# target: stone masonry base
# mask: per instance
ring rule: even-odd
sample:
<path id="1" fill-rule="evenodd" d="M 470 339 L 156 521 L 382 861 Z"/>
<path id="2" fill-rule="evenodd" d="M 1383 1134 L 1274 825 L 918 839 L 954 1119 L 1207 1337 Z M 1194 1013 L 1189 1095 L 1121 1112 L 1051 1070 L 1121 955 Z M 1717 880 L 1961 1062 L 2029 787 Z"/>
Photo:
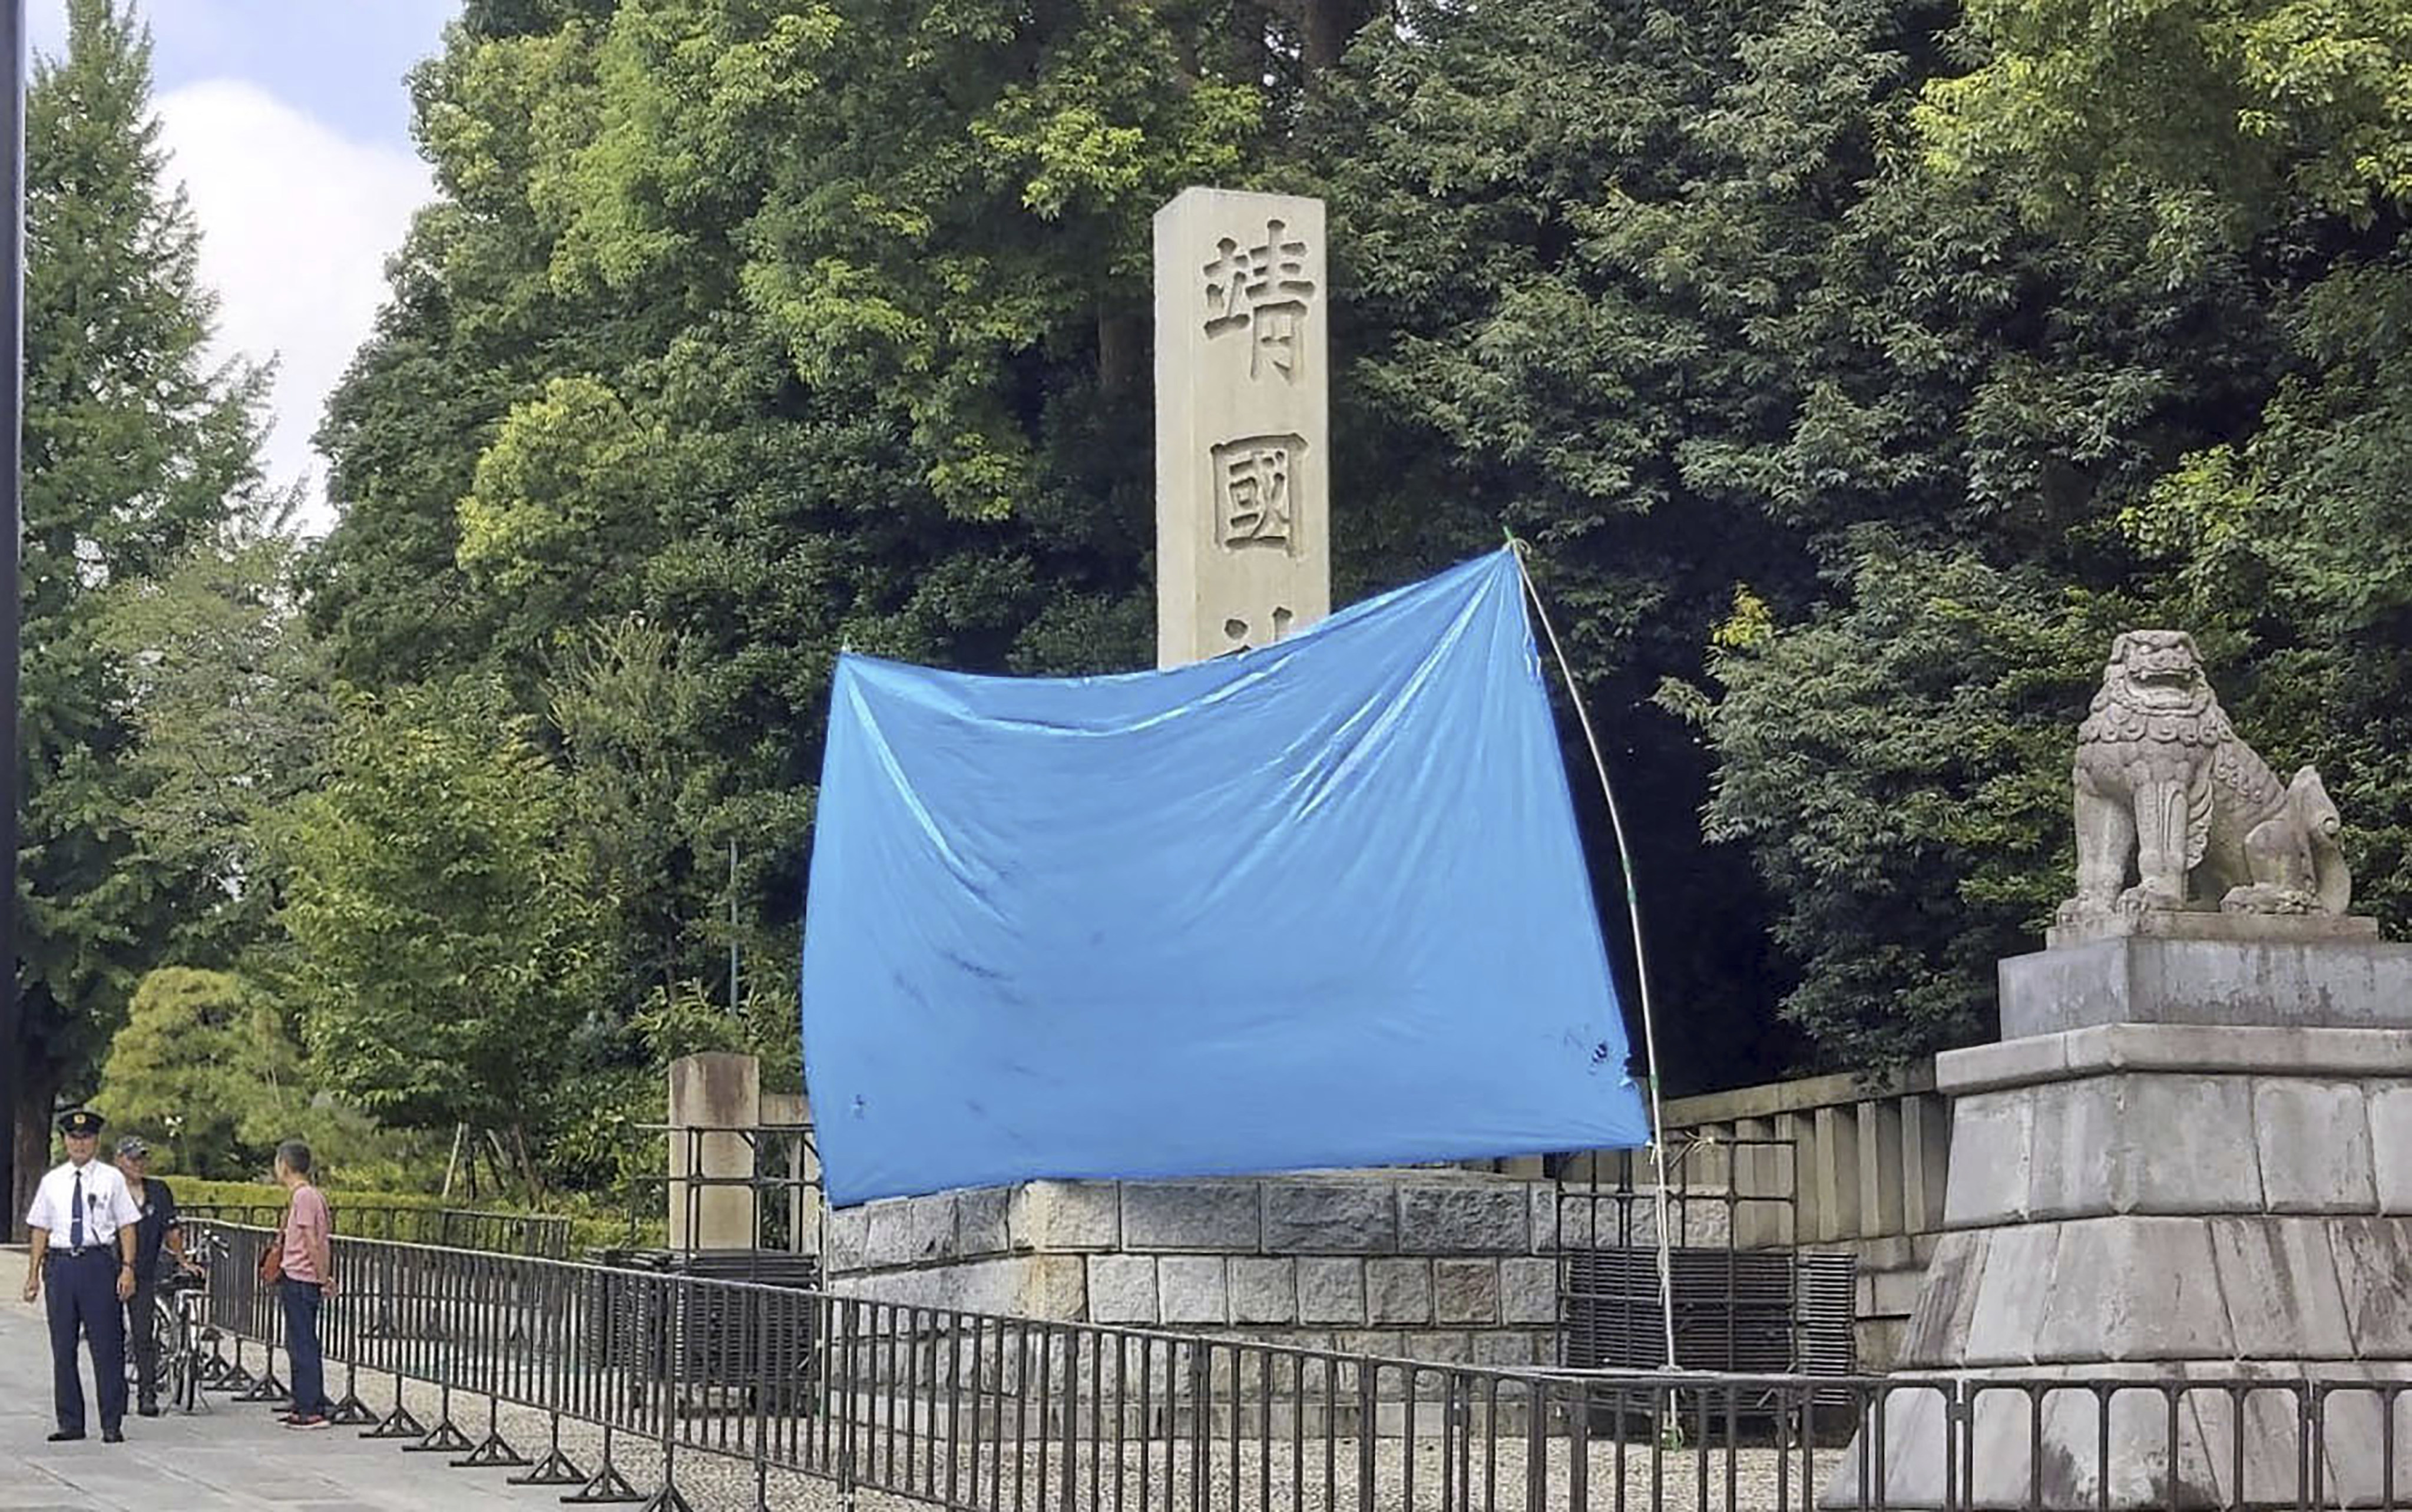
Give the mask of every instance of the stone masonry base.
<path id="1" fill-rule="evenodd" d="M 2394 1496 L 2412 1494 L 2412 1033 L 2399 1029 L 2118 1023 L 2020 1038 L 1938 1058 L 1937 1087 L 1956 1095 L 1947 1223 L 1904 1339 L 1899 1369 L 1933 1387 L 1895 1384 L 1877 1434 L 1862 1431 L 1850 1470 L 1827 1487 L 1826 1505 L 1867 1505 L 1880 1475 L 1884 1505 L 2066 1507 L 2297 1505 L 2299 1491 L 2329 1505 L 2375 1504 L 2390 1475 L 2380 1417 L 2391 1407 Z M 1953 1445 L 1963 1452 L 1957 1496 L 1942 1477 Z"/>
<path id="2" fill-rule="evenodd" d="M 1655 1244 L 1655 1211 L 1647 1200 L 1622 1207 L 1525 1178 L 1451 1170 L 1405 1169 L 1201 1181 L 1044 1182 L 877 1202 L 831 1214 L 828 1249 L 831 1291 L 910 1307 L 1221 1335 L 1434 1363 L 1520 1367 L 1553 1363 L 1560 1253 L 1599 1244 Z M 1685 1243 L 1723 1245 L 1728 1219 L 1723 1200 L 1693 1195 L 1669 1226 Z"/>

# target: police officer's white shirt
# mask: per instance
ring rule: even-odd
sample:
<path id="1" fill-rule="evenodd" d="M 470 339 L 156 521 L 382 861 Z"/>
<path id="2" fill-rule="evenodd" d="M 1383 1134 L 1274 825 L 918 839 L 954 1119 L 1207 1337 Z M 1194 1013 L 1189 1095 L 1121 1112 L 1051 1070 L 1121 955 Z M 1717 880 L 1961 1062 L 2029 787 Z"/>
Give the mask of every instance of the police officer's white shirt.
<path id="1" fill-rule="evenodd" d="M 110 1244 L 120 1228 L 140 1222 L 142 1213 L 117 1167 L 96 1159 L 80 1167 L 69 1162 L 59 1165 L 42 1178 L 25 1219 L 27 1226 L 48 1230 L 51 1248 L 64 1250 L 70 1244 L 78 1174 L 81 1176 L 84 1205 L 84 1243 L 87 1247 Z"/>

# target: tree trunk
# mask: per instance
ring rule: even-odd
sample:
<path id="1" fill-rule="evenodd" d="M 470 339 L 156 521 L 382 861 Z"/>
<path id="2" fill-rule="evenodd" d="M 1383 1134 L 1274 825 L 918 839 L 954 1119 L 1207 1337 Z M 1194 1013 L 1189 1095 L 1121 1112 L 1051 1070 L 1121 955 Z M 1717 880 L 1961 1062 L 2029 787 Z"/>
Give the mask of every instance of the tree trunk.
<path id="1" fill-rule="evenodd" d="M 501 1130 L 490 1127 L 485 1132 L 486 1146 L 490 1153 L 495 1195 L 499 1199 L 522 1185 L 517 1166 L 505 1143 Z"/>
<path id="2" fill-rule="evenodd" d="M 523 1124 L 515 1123 L 511 1128 L 511 1141 L 530 1209 L 541 1207 L 545 1193 L 543 1182 L 530 1152 Z"/>
<path id="3" fill-rule="evenodd" d="M 1144 317 L 1127 311 L 1100 311 L 1097 320 L 1099 390 L 1109 401 L 1131 393 L 1139 387 L 1147 354 L 1147 325 Z"/>
<path id="4" fill-rule="evenodd" d="M 1375 10 L 1366 0 L 1305 0 L 1305 22 L 1302 49 L 1305 88 L 1315 90 L 1320 76 L 1339 62 L 1352 37 L 1371 20 Z"/>
<path id="5" fill-rule="evenodd" d="M 1269 19 L 1263 7 L 1247 0 L 1241 0 L 1231 7 L 1230 17 L 1234 73 L 1238 79 L 1253 86 L 1263 87 L 1270 62 L 1267 36 Z"/>
<path id="6" fill-rule="evenodd" d="M 50 1165 L 51 1110 L 61 1083 L 55 1072 L 29 1065 L 20 1070 L 15 1128 L 12 1132 L 14 1162 L 13 1178 L 14 1190 L 7 1194 L 8 1206 L 5 1216 L 0 1216 L 0 1233 L 13 1239 L 22 1239 L 22 1218 L 31 1204 L 34 1190 Z"/>

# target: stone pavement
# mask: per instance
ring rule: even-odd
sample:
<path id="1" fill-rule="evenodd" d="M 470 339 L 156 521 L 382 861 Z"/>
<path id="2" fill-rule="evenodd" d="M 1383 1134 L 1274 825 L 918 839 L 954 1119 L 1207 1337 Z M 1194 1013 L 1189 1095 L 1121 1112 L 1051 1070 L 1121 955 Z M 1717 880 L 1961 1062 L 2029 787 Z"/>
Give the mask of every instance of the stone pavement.
<path id="1" fill-rule="evenodd" d="M 384 1512 L 441 1507 L 447 1512 L 495 1512 L 556 1507 L 558 1492 L 502 1485 L 500 1473 L 456 1472 L 340 1429 L 303 1434 L 280 1428 L 268 1408 L 211 1397 L 209 1410 L 188 1417 L 171 1413 L 157 1419 L 129 1418 L 124 1445 L 100 1444 L 96 1419 L 85 1442 L 51 1446 L 45 1439 L 53 1427 L 47 1334 L 40 1311 L 22 1303 L 22 1251 L 0 1254 L 0 1509 L 90 1512 L 228 1512 L 232 1509 L 271 1509 L 274 1512 Z"/>

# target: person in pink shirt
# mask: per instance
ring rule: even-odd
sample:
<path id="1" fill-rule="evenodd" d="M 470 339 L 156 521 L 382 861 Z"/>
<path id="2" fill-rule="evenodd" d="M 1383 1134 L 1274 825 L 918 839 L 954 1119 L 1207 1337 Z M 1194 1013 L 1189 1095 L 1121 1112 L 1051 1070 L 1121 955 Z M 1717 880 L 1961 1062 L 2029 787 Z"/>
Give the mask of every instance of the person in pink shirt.
<path id="1" fill-rule="evenodd" d="M 281 1275 L 279 1283 L 290 1369 L 293 1406 L 283 1421 L 295 1429 L 325 1429 L 331 1425 L 331 1403 L 325 1394 L 323 1358 L 317 1325 L 324 1300 L 335 1291 L 331 1256 L 331 1216 L 322 1193 L 311 1182 L 312 1154 L 306 1143 L 289 1139 L 277 1147 L 275 1175 L 289 1193 L 287 1211 L 279 1231 Z"/>

